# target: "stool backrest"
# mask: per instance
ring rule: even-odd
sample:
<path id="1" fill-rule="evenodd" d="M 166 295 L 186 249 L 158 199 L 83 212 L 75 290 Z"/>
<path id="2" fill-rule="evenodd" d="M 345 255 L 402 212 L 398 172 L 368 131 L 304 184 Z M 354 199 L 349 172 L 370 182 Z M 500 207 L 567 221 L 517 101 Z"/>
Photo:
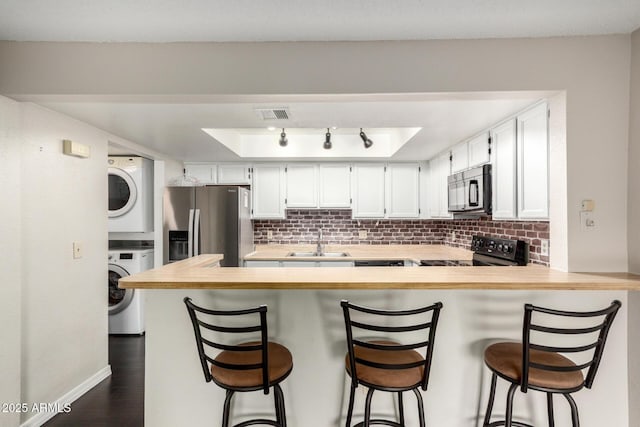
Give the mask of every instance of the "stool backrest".
<path id="1" fill-rule="evenodd" d="M 523 392 L 527 392 L 529 372 L 531 368 L 556 372 L 560 373 L 588 369 L 584 384 L 586 388 L 591 388 L 599 366 L 611 325 L 621 305 L 620 301 L 614 300 L 609 307 L 598 311 L 578 312 L 557 310 L 534 306 L 530 304 L 525 304 L 523 327 L 523 352 L 521 388 Z M 592 351 L 591 357 L 585 363 L 578 363 L 574 366 L 554 366 L 531 362 L 530 357 L 530 350 L 537 350 L 545 352 L 572 354 L 587 354 Z M 593 319 L 592 325 L 586 326 L 582 325 L 574 327 L 558 327 L 546 326 L 539 323 L 533 323 L 532 317 L 535 312 L 549 315 L 549 320 L 565 320 L 569 318 Z M 584 336 L 586 342 L 582 342 L 578 345 L 572 346 L 568 345 L 558 346 L 546 345 L 541 342 L 550 335 L 569 335 L 575 337 Z M 535 339 L 538 343 L 532 342 L 532 331 L 538 332 Z M 589 334 L 598 336 L 590 340 Z"/>
<path id="2" fill-rule="evenodd" d="M 269 390 L 268 365 L 268 351 L 267 308 L 266 304 L 258 307 L 240 310 L 226 310 L 228 311 L 206 309 L 195 305 L 188 296 L 183 300 L 187 308 L 193 327 L 198 352 L 205 379 L 208 383 L 213 380 L 209 365 L 210 364 L 226 369 L 235 370 L 241 370 L 262 369 L 263 390 L 266 395 Z M 244 352 L 249 351 L 261 351 L 261 362 L 253 364 L 236 364 L 219 362 L 207 353 L 210 348 L 222 351 Z M 258 343 L 251 345 L 232 345 L 223 343 L 216 339 L 211 339 L 203 337 L 203 329 L 219 333 L 222 336 L 260 332 L 261 337 Z M 204 316 L 213 320 L 213 316 L 229 317 L 236 316 L 249 316 L 259 314 L 259 321 L 257 325 L 239 327 L 235 326 L 224 326 L 215 321 L 215 323 L 203 320 Z"/>
<path id="3" fill-rule="evenodd" d="M 353 385 L 358 385 L 357 363 L 375 368 L 395 370 L 423 367 L 421 387 L 425 390 L 427 389 L 436 330 L 440 311 L 442 307 L 441 302 L 425 307 L 407 310 L 387 310 L 375 309 L 356 305 L 343 300 L 341 304 L 344 316 L 347 339 L 349 362 Z M 367 360 L 356 356 L 354 351 L 355 347 L 394 352 L 425 348 L 424 359 L 417 362 L 401 364 Z M 420 334 L 421 338 L 417 341 L 401 344 L 381 344 L 354 338 L 353 328 L 380 333 L 396 333 L 420 331 L 424 331 L 424 335 Z M 351 320 L 351 311 L 374 315 L 371 317 L 384 321 L 384 317 L 403 317 L 416 316 L 421 318 L 419 323 L 406 324 L 395 326 L 382 325 L 378 322 L 372 323 Z"/>

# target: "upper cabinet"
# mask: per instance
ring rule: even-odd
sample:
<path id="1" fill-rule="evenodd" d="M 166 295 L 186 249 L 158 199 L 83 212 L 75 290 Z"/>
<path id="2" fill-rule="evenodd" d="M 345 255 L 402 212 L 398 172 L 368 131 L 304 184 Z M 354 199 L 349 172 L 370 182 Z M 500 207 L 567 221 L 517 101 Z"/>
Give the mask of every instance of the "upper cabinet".
<path id="1" fill-rule="evenodd" d="M 502 124 L 491 130 L 492 138 L 492 202 L 493 218 L 498 219 L 513 219 L 517 217 L 516 202 L 516 120 L 512 119 Z"/>
<path id="2" fill-rule="evenodd" d="M 471 139 L 467 142 L 468 146 L 468 167 L 470 168 L 482 165 L 490 162 L 491 141 L 489 132 L 484 132 Z"/>
<path id="3" fill-rule="evenodd" d="M 468 142 L 464 142 L 456 145 L 451 148 L 450 158 L 451 160 L 451 173 L 456 173 L 464 170 L 469 167 Z"/>
<path id="4" fill-rule="evenodd" d="M 288 164 L 285 170 L 286 176 L 286 208 L 318 208 L 318 166 L 313 164 Z"/>
<path id="5" fill-rule="evenodd" d="M 246 164 L 219 164 L 217 167 L 217 184 L 238 184 L 242 185 L 251 184 L 250 166 Z"/>
<path id="6" fill-rule="evenodd" d="M 192 177 L 197 179 L 198 184 L 217 184 L 217 164 L 205 164 L 189 163 L 185 163 L 184 167 L 185 173 L 188 177 Z"/>
<path id="7" fill-rule="evenodd" d="M 520 114 L 515 118 L 507 121 L 491 130 L 492 140 L 492 163 L 493 219 L 548 219 L 548 175 L 549 171 L 548 108 L 546 103 L 540 103 Z"/>
<path id="8" fill-rule="evenodd" d="M 351 166 L 348 164 L 319 164 L 319 208 L 351 208 Z"/>
<path id="9" fill-rule="evenodd" d="M 521 114 L 517 118 L 517 191 L 518 195 L 517 208 L 519 218 L 533 219 L 548 218 L 548 191 L 549 159 L 548 126 L 548 111 L 547 102 L 535 106 Z"/>
<path id="10" fill-rule="evenodd" d="M 420 207 L 419 198 L 420 192 L 419 177 L 420 169 L 418 164 L 388 164 L 386 174 L 386 210 L 388 218 L 418 218 L 420 214 Z"/>
<path id="11" fill-rule="evenodd" d="M 285 169 L 283 165 L 277 164 L 256 164 L 253 166 L 252 187 L 252 217 L 255 219 L 283 219 L 285 216 Z"/>
<path id="12" fill-rule="evenodd" d="M 353 218 L 385 218 L 385 166 L 382 164 L 357 164 L 353 166 L 352 179 L 353 209 L 352 214 Z"/>
<path id="13" fill-rule="evenodd" d="M 451 172 L 451 164 L 449 151 L 448 151 L 430 160 L 429 165 L 429 177 L 428 200 L 429 216 L 435 218 L 451 218 L 452 215 L 448 212 L 448 184 L 447 179 Z"/>

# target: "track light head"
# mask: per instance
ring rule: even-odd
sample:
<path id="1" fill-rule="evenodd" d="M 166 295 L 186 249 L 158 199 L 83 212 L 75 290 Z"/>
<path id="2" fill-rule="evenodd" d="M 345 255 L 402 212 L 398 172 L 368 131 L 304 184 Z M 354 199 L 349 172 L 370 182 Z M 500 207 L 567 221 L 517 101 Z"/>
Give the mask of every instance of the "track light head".
<path id="1" fill-rule="evenodd" d="M 279 144 L 282 147 L 286 147 L 288 143 L 288 140 L 286 136 L 285 130 L 283 127 L 282 132 L 280 135 Z"/>
<path id="2" fill-rule="evenodd" d="M 327 132 L 325 136 L 325 141 L 323 145 L 323 148 L 326 149 L 330 149 L 332 148 L 331 135 L 329 128 L 327 128 Z"/>
<path id="3" fill-rule="evenodd" d="M 363 130 L 364 129 L 360 128 L 360 136 L 363 141 L 364 145 L 366 149 L 370 148 L 373 144 L 373 141 L 367 137 L 367 136 Z"/>

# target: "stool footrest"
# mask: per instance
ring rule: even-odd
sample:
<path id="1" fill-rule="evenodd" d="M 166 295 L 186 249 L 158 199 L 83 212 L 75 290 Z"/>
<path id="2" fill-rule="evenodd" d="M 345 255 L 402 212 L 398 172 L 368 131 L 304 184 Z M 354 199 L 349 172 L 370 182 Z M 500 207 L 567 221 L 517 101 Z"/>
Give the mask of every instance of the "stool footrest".
<path id="1" fill-rule="evenodd" d="M 372 425 L 385 425 L 395 427 L 405 427 L 404 425 L 394 421 L 389 420 L 377 419 L 372 419 L 374 420 L 370 420 L 369 424 Z M 357 423 L 354 427 L 363 427 L 364 425 L 364 421 Z"/>
<path id="2" fill-rule="evenodd" d="M 252 425 L 269 425 L 277 427 L 282 427 L 282 424 L 277 422 L 277 421 L 266 419 L 255 419 L 253 420 L 248 420 L 235 425 L 232 427 L 244 427 Z"/>
<path id="3" fill-rule="evenodd" d="M 490 423 L 482 427 L 495 427 L 504 426 L 506 425 L 506 421 L 502 420 L 500 421 L 495 421 Z M 511 423 L 512 427 L 535 427 L 531 425 L 521 422 L 516 421 L 512 421 Z"/>

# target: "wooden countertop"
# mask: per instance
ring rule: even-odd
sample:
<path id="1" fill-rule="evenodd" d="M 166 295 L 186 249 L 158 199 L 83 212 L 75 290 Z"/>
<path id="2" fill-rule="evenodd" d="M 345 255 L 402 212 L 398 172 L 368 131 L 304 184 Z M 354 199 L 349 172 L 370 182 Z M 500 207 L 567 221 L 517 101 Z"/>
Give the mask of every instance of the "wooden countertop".
<path id="1" fill-rule="evenodd" d="M 320 260 L 329 261 L 382 260 L 410 260 L 416 262 L 423 260 L 471 260 L 473 253 L 467 249 L 438 245 L 324 245 L 324 252 L 345 252 L 350 256 L 340 257 L 332 257 L 324 256 L 320 259 L 316 257 L 288 257 L 287 254 L 291 252 L 316 252 L 316 245 L 258 245 L 253 253 L 245 257 L 245 261 L 316 261 Z"/>
<path id="2" fill-rule="evenodd" d="M 493 289 L 516 290 L 640 290 L 640 276 L 627 273 L 600 274 L 596 273 L 567 273 L 539 266 L 515 267 L 366 267 L 362 268 L 348 267 L 326 268 L 317 267 L 269 268 L 216 267 L 222 255 L 199 255 L 199 256 L 140 273 L 120 279 L 119 286 L 124 288 L 159 289 Z"/>

